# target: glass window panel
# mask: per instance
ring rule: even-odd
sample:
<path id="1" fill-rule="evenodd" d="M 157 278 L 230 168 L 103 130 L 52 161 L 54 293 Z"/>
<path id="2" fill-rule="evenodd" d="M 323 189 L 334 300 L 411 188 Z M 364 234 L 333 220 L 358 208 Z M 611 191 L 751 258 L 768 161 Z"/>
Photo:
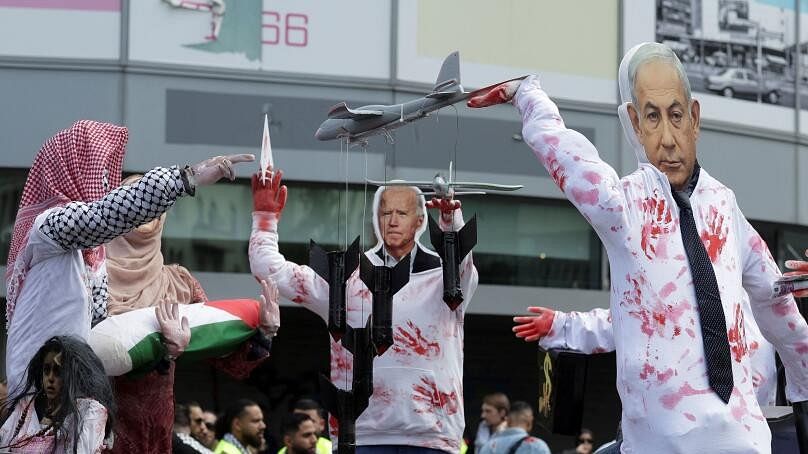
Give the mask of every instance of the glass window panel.
<path id="1" fill-rule="evenodd" d="M 478 220 L 478 243 L 474 250 L 475 263 L 480 273 L 480 282 L 486 284 L 588 288 L 601 288 L 600 243 L 581 215 L 566 201 L 495 195 L 466 197 L 462 198 L 466 220 L 476 213 Z M 180 199 L 167 216 L 163 238 L 163 252 L 167 263 L 179 263 L 195 271 L 249 273 L 247 249 L 251 226 L 252 198 L 248 180 L 239 180 L 200 189 L 195 196 Z M 313 239 L 328 249 L 344 248 L 346 240 L 346 198 L 344 186 L 337 184 L 291 182 L 288 202 L 280 224 L 281 251 L 288 259 L 301 264 L 308 263 L 309 240 Z M 2 263 L 6 261 L 14 221 L 28 169 L 6 169 L 0 171 L 0 249 Z M 348 243 L 361 234 L 364 249 L 376 244 L 370 220 L 372 199 L 375 188 L 368 187 L 366 195 L 361 185 L 351 185 L 347 193 Z M 432 248 L 426 233 L 421 239 L 423 245 Z"/>

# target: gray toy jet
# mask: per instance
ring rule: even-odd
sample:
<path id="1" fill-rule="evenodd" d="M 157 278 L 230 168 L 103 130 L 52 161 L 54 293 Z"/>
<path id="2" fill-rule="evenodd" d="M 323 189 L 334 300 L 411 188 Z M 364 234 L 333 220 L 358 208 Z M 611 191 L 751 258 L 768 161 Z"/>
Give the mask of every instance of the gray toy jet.
<path id="1" fill-rule="evenodd" d="M 453 164 L 450 160 L 449 167 L 448 179 L 440 173 L 436 174 L 432 181 L 408 181 L 400 180 L 387 182 L 367 179 L 367 183 L 377 186 L 415 186 L 422 190 L 423 196 L 433 196 L 443 199 L 450 199 L 456 196 L 486 194 L 486 191 L 514 191 L 523 188 L 523 185 L 508 185 L 474 182 L 454 182 Z"/>
<path id="2" fill-rule="evenodd" d="M 402 104 L 386 105 L 367 105 L 352 109 L 342 102 L 332 107 L 328 114 L 328 119 L 323 122 L 315 133 L 316 138 L 323 141 L 341 138 L 347 138 L 349 142 L 364 142 L 368 137 L 382 133 L 392 142 L 391 130 L 427 116 L 438 109 L 463 101 L 486 92 L 500 84 L 498 83 L 470 92 L 465 92 L 460 82 L 459 52 L 455 51 L 447 56 L 443 63 L 438 77 L 432 91 L 425 96 Z"/>

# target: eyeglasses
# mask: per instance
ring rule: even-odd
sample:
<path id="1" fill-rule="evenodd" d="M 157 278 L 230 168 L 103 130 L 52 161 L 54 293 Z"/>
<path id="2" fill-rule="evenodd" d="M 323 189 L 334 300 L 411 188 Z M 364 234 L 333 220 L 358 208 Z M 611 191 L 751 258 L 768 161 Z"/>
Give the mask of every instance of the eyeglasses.
<path id="1" fill-rule="evenodd" d="M 582 443 L 591 444 L 593 443 L 593 440 L 590 438 L 579 438 L 578 441 L 579 444 L 584 444 Z"/>
<path id="2" fill-rule="evenodd" d="M 206 422 L 204 423 L 208 430 L 214 430 L 215 426 L 215 424 L 210 422 Z"/>

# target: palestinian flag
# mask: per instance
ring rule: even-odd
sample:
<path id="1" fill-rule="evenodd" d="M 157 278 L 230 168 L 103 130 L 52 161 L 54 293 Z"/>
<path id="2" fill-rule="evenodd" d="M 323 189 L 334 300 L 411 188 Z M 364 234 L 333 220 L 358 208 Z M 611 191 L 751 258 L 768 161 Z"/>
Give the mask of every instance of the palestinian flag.
<path id="1" fill-rule="evenodd" d="M 150 371 L 165 355 L 165 348 L 161 340 L 161 334 L 153 306 L 109 317 L 92 328 L 89 343 L 101 360 L 108 375 L 113 376 L 128 374 L 135 375 Z M 233 299 L 207 302 L 203 304 L 179 304 L 180 319 L 187 316 L 191 330 L 191 340 L 184 353 L 178 358 L 178 362 L 191 362 L 209 358 L 224 356 L 234 351 L 256 332 L 260 319 L 258 302 L 250 299 Z"/>

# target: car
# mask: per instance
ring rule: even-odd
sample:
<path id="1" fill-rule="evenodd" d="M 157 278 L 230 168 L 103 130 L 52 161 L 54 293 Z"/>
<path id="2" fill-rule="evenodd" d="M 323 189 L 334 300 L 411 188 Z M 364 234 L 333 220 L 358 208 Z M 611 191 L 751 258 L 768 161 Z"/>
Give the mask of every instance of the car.
<path id="1" fill-rule="evenodd" d="M 761 82 L 753 71 L 745 68 L 728 68 L 717 74 L 706 77 L 706 86 L 707 90 L 720 94 L 726 97 L 736 97 L 757 98 L 759 93 L 763 100 L 770 103 L 775 104 L 779 103 L 781 96 L 779 82 L 765 79 Z"/>

